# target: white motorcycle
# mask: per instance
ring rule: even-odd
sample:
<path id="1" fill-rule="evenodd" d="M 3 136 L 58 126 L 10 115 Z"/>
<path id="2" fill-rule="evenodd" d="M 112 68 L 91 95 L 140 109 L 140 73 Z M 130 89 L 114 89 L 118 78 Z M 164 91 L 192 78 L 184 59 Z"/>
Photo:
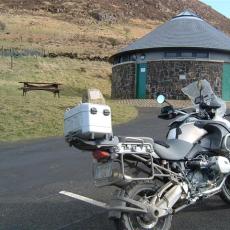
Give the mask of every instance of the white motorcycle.
<path id="1" fill-rule="evenodd" d="M 147 137 L 119 137 L 111 135 L 107 135 L 97 138 L 93 136 L 90 138 L 79 137 L 75 132 L 66 136 L 66 140 L 71 145 L 79 149 L 90 151 L 93 153 L 94 161 L 94 172 L 95 184 L 98 186 L 116 186 L 118 189 L 112 198 L 110 203 L 106 207 L 109 211 L 109 216 L 114 222 L 118 230 L 169 230 L 171 225 L 172 216 L 183 209 L 195 203 L 199 200 L 218 194 L 228 203 L 230 203 L 230 164 L 229 160 L 230 156 L 230 122 L 225 119 L 226 107 L 225 102 L 216 96 L 213 92 L 210 85 L 205 79 L 191 84 L 181 90 L 193 101 L 195 110 L 189 113 L 184 110 L 175 109 L 169 104 L 161 109 L 161 114 L 158 116 L 163 119 L 170 119 L 180 116 L 169 125 L 169 130 L 166 141 L 160 141 Z M 163 95 L 159 95 L 157 99 L 159 103 L 167 102 Z"/>

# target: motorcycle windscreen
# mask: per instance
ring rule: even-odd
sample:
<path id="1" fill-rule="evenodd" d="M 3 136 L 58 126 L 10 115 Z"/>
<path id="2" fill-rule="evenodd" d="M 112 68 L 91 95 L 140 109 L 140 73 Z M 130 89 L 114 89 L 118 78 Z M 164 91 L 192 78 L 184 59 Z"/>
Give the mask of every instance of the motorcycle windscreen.
<path id="1" fill-rule="evenodd" d="M 183 88 L 182 87 L 182 92 L 189 97 L 194 105 L 195 108 L 199 108 L 199 105 L 197 105 L 196 100 L 201 96 L 203 97 L 203 101 L 207 104 L 209 104 L 214 101 L 220 104 L 221 106 L 220 108 L 216 110 L 216 115 L 223 117 L 226 112 L 226 104 L 224 100 L 215 95 L 210 84 L 207 80 L 201 80 L 200 82 L 196 81 Z M 199 89 L 199 82 L 202 86 L 202 90 Z"/>

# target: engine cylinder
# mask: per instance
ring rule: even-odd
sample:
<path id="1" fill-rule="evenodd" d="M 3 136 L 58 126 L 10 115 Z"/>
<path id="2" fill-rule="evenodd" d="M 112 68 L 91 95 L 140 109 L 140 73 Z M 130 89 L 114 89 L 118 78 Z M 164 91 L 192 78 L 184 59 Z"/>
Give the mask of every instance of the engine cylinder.
<path id="1" fill-rule="evenodd" d="M 220 156 L 217 156 L 210 158 L 210 162 L 212 162 L 212 164 L 211 168 L 216 171 L 220 172 L 224 174 L 230 173 L 230 164 L 229 160 L 225 157 Z"/>

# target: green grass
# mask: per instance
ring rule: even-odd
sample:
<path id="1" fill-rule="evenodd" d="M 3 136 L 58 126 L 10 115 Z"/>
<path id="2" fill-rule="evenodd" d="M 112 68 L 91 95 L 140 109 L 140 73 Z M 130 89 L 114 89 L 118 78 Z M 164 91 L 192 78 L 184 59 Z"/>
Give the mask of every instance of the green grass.
<path id="1" fill-rule="evenodd" d="M 108 63 L 98 62 L 82 61 L 64 58 L 53 59 L 28 57 L 24 58 L 15 58 L 13 69 L 10 69 L 10 58 L 0 56 L 0 141 L 12 141 L 42 137 L 63 135 L 63 115 L 66 108 L 75 106 L 80 100 L 83 90 L 91 87 L 100 89 L 103 93 L 108 103 L 112 108 L 113 124 L 123 123 L 137 116 L 137 111 L 134 107 L 130 107 L 125 105 L 119 105 L 114 101 L 110 100 L 111 90 L 111 67 Z M 9 49 L 32 49 L 40 51 L 60 53 L 63 52 L 72 53 L 77 53 L 81 58 L 98 56 L 101 57 L 110 56 L 126 44 L 137 38 L 141 37 L 160 23 L 149 20 L 142 20 L 136 19 L 125 23 L 110 24 L 101 22 L 99 23 L 92 23 L 92 19 L 82 22 L 65 21 L 58 19 L 52 14 L 46 14 L 42 16 L 41 12 L 33 13 L 26 11 L 19 14 L 13 11 L 9 14 L 8 12 L 0 14 L 0 21 L 6 25 L 6 28 L 0 32 L 0 48 Z M 53 82 L 59 82 L 63 84 L 63 90 L 61 93 L 61 98 L 54 98 L 52 94 L 48 92 L 29 92 L 27 97 L 22 97 L 22 92 L 17 88 L 21 87 L 18 81 Z"/>
<path id="2" fill-rule="evenodd" d="M 52 59 L 46 58 L 37 58 L 31 57 L 14 59 L 14 64 L 13 69 L 10 69 L 10 58 L 0 58 L 0 109 L 0 141 L 12 141 L 52 136 L 58 136 L 63 135 L 63 116 L 65 109 L 73 106 L 80 102 L 82 93 L 85 88 L 97 88 L 101 90 L 105 96 L 109 104 L 112 108 L 113 124 L 117 124 L 125 122 L 136 117 L 138 113 L 134 107 L 120 105 L 109 99 L 111 89 L 110 76 L 111 67 L 108 63 L 98 62 L 82 61 L 63 58 Z M 52 94 L 48 92 L 37 91 L 29 92 L 26 97 L 22 97 L 22 91 L 17 89 L 21 86 L 18 81 L 53 82 L 59 82 L 63 84 L 60 98 L 54 98 Z"/>

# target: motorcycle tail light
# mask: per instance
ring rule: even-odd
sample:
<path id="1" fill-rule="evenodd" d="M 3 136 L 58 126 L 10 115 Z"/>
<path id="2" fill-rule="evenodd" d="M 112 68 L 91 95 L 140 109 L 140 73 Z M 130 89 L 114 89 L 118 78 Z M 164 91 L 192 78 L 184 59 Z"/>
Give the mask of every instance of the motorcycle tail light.
<path id="1" fill-rule="evenodd" d="M 97 160 L 99 160 L 104 159 L 109 157 L 110 155 L 108 152 L 100 150 L 96 150 L 92 152 L 93 157 Z"/>

